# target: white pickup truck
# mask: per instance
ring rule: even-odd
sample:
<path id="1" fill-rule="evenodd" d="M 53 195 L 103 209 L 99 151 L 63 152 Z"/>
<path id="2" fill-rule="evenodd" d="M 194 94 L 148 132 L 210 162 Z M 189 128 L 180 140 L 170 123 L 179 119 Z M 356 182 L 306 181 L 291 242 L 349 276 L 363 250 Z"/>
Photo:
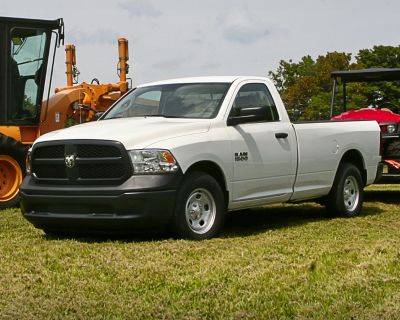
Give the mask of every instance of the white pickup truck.
<path id="1" fill-rule="evenodd" d="M 226 212 L 280 202 L 295 202 L 314 199 L 326 204 L 328 215 L 356 216 L 360 213 L 363 200 L 363 188 L 374 181 L 380 159 L 379 149 L 380 129 L 377 123 L 372 121 L 291 123 L 279 94 L 272 83 L 265 77 L 203 77 L 170 80 L 141 85 L 126 94 L 95 122 L 80 125 L 43 135 L 33 144 L 28 161 L 28 174 L 20 188 L 22 213 L 34 225 L 47 231 L 70 230 L 88 232 L 126 232 L 169 227 L 180 237 L 195 239 L 206 239 L 215 236 L 222 227 Z"/>

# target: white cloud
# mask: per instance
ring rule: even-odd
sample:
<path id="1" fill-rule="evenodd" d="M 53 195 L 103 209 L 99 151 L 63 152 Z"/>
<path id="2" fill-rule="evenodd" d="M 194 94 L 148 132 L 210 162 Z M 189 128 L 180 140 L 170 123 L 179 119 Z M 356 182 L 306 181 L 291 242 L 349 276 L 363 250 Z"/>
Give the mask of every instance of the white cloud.
<path id="1" fill-rule="evenodd" d="M 219 69 L 221 67 L 221 63 L 214 61 L 209 61 L 205 63 L 200 66 L 205 69 L 212 70 Z"/>
<path id="2" fill-rule="evenodd" d="M 66 36 L 68 43 L 74 43 L 87 45 L 90 44 L 113 44 L 117 43 L 117 40 L 120 35 L 117 32 L 110 29 L 99 29 L 90 31 L 84 30 L 78 30 L 69 30 L 66 34 Z"/>
<path id="3" fill-rule="evenodd" d="M 145 1 L 146 0 L 136 0 L 132 1 L 126 1 L 120 4 L 120 7 L 128 12 L 129 16 L 134 17 L 132 16 L 143 17 L 157 17 L 161 16 L 162 12 L 157 9 L 150 3 Z"/>
<path id="4" fill-rule="evenodd" d="M 171 70 L 179 68 L 183 65 L 186 59 L 184 58 L 171 58 L 173 59 L 168 59 L 159 61 L 152 64 L 152 67 L 157 68 L 155 69 Z"/>
<path id="5" fill-rule="evenodd" d="M 220 15 L 217 20 L 217 26 L 221 28 L 225 39 L 229 41 L 235 42 L 243 44 L 248 44 L 256 42 L 268 36 L 271 32 L 264 22 L 259 19 L 253 14 L 247 10 L 234 10 L 227 14 Z"/>
<path id="6" fill-rule="evenodd" d="M 204 0 L 200 1 L 168 0 L 116 0 L 111 4 L 106 0 L 71 0 L 67 2 L 49 0 L 13 0 L 11 5 L 5 1 L 0 15 L 52 19 L 63 17 L 65 22 L 66 43 L 74 43 L 77 48 L 77 61 L 81 74 L 81 81 L 90 81 L 94 76 L 105 82 L 115 82 L 118 57 L 117 37 L 124 37 L 129 40 L 130 62 L 130 75 L 135 83 L 139 83 L 181 76 L 243 74 L 254 75 L 266 75 L 269 70 L 275 70 L 281 59 L 296 61 L 308 53 L 314 57 L 333 50 L 356 53 L 359 49 L 370 48 L 376 44 L 399 46 L 398 30 L 400 26 L 399 14 L 400 0 L 384 0 L 378 6 L 375 0 L 338 0 L 334 1 L 320 0 L 295 1 L 291 0 L 270 1 L 262 0 Z M 65 51 L 61 48 L 57 54 L 53 83 L 56 87 L 65 85 Z"/>

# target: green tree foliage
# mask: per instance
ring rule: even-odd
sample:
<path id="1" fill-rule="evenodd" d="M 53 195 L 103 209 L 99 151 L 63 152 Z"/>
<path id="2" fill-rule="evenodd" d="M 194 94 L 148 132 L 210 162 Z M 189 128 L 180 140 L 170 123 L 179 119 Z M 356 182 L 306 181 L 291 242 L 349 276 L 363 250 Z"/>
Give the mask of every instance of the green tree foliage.
<path id="1" fill-rule="evenodd" d="M 280 61 L 279 66 L 276 72 L 274 73 L 270 71 L 269 75 L 273 80 L 278 90 L 281 91 L 295 84 L 299 78 L 311 76 L 314 76 L 315 72 L 314 69 L 315 61 L 309 55 L 303 57 L 299 63 L 293 63 L 292 59 L 287 62 L 283 60 Z"/>
<path id="2" fill-rule="evenodd" d="M 25 113 L 31 117 L 34 117 L 36 114 L 36 104 L 32 101 L 31 97 L 29 97 L 26 95 L 24 95 L 23 105 L 23 109 Z"/>
<path id="3" fill-rule="evenodd" d="M 276 84 L 288 111 L 292 118 L 311 119 L 316 119 L 326 118 L 327 112 L 329 108 L 329 102 L 331 86 L 331 82 L 330 73 L 335 70 L 344 70 L 350 67 L 351 54 L 335 52 L 330 52 L 323 56 L 319 56 L 315 61 L 309 56 L 303 57 L 300 62 L 295 63 L 290 59 L 288 63 L 282 59 L 276 72 L 269 72 L 269 75 Z"/>
<path id="4" fill-rule="evenodd" d="M 373 49 L 363 49 L 359 51 L 356 57 L 358 65 L 362 68 L 400 68 L 400 46 L 395 47 L 391 46 L 381 46 L 374 46 Z M 373 83 L 365 88 L 365 94 L 369 100 L 375 91 L 380 91 L 386 100 L 390 101 L 395 104 L 400 105 L 400 81 L 392 82 L 387 82 Z"/>
<path id="5" fill-rule="evenodd" d="M 400 47 L 384 46 L 374 46 L 373 49 L 361 49 L 355 57 L 356 62 L 352 64 L 352 54 L 341 52 L 329 52 L 324 56 L 319 56 L 315 61 L 310 55 L 304 56 L 297 64 L 291 60 L 287 61 L 281 60 L 276 72 L 269 71 L 269 75 L 276 85 L 281 95 L 290 116 L 294 119 L 306 120 L 329 119 L 329 115 L 332 83 L 331 72 L 337 70 L 346 70 L 379 67 L 400 67 Z M 381 90 L 385 96 L 392 98 L 397 97 L 397 102 L 400 96 L 399 84 L 391 82 L 378 87 L 377 84 L 367 85 L 363 83 L 355 83 L 349 84 L 347 88 L 348 108 L 350 109 L 366 105 L 367 101 L 374 91 Z M 341 92 L 338 92 L 337 97 L 338 102 L 342 99 Z"/>
<path id="6" fill-rule="evenodd" d="M 385 68 L 398 68 L 400 65 L 400 46 L 395 47 L 391 46 L 385 46 L 382 45 L 378 46 L 374 46 L 373 49 L 360 49 L 356 57 L 357 63 L 364 68 L 376 68 L 380 67 Z"/>

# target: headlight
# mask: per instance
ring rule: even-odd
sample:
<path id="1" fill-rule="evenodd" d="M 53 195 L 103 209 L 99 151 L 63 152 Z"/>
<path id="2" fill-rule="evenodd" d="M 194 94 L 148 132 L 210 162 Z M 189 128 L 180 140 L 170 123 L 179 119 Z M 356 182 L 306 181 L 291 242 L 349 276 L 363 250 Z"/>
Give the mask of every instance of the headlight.
<path id="1" fill-rule="evenodd" d="M 390 134 L 394 133 L 396 130 L 396 126 L 394 124 L 391 124 L 387 125 L 387 132 Z"/>
<path id="2" fill-rule="evenodd" d="M 129 153 L 133 166 L 134 174 L 150 174 L 167 173 L 176 172 L 179 168 L 178 164 L 172 154 L 167 150 L 153 150 L 131 150 Z"/>
<path id="3" fill-rule="evenodd" d="M 26 160 L 26 175 L 30 175 L 31 173 L 31 156 L 32 148 L 30 148 L 27 153 Z"/>

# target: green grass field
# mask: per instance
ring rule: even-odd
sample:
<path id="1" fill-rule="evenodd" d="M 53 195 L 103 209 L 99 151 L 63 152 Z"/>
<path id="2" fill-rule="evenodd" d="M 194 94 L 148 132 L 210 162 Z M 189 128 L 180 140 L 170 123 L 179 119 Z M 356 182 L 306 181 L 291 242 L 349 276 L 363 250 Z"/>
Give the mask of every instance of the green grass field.
<path id="1" fill-rule="evenodd" d="M 400 319 L 400 186 L 375 186 L 368 189 L 362 215 L 351 219 L 329 219 L 323 217 L 324 207 L 311 203 L 297 205 L 269 206 L 263 209 L 232 213 L 220 238 L 197 242 L 157 237 L 153 238 L 96 238 L 68 237 L 60 238 L 47 236 L 24 220 L 17 209 L 0 211 L 0 319 L 245 319 Z"/>

